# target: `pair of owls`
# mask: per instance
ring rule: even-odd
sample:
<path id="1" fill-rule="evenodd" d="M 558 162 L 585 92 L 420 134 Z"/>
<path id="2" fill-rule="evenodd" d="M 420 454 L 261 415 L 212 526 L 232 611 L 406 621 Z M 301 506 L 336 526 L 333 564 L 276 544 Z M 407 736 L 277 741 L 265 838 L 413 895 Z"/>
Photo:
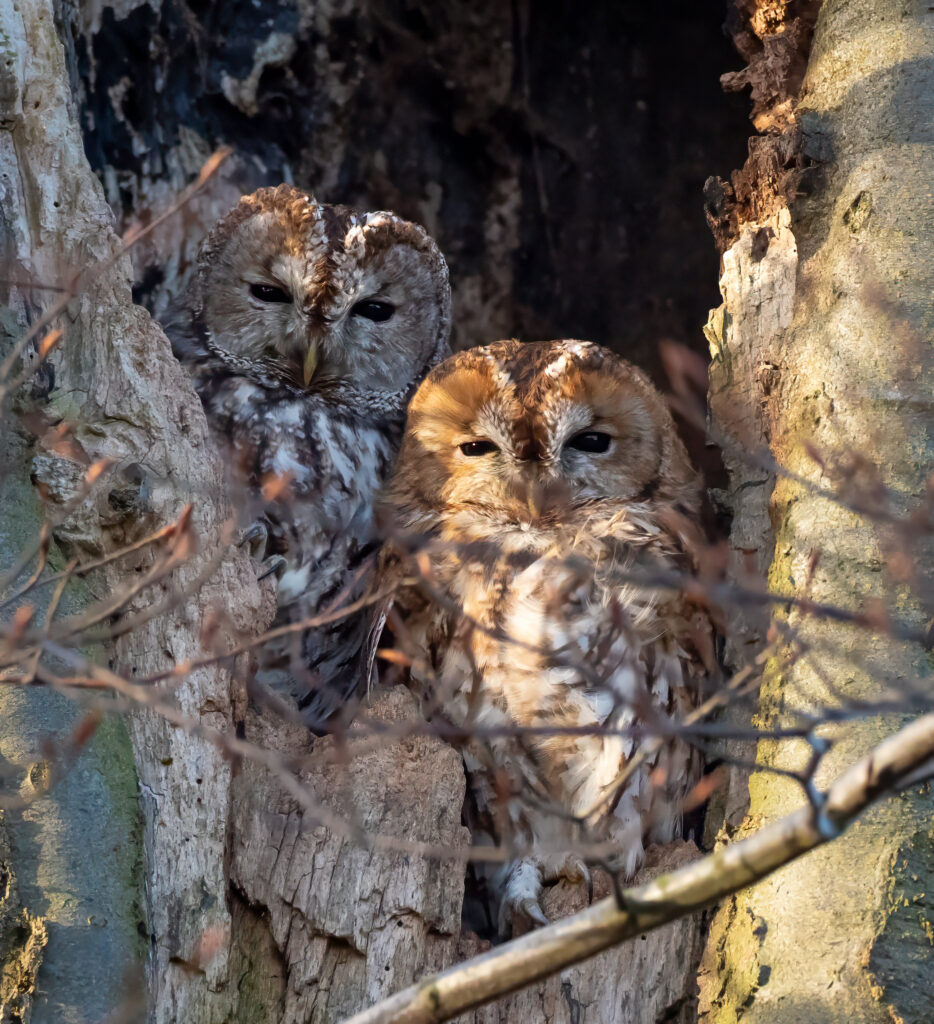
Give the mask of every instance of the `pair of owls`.
<path id="1" fill-rule="evenodd" d="M 247 536 L 279 574 L 280 617 L 293 622 L 356 603 L 362 608 L 298 635 L 297 647 L 269 656 L 313 722 L 320 723 L 346 704 L 370 672 L 374 643 L 388 614 L 426 712 L 471 736 L 463 749 L 479 827 L 517 851 L 497 879 L 504 919 L 543 922 L 539 896 L 545 880 L 587 874 L 581 858 L 567 855 L 582 839 L 611 840 L 627 876 L 639 866 L 646 838 L 670 839 L 677 826 L 680 800 L 696 778 L 697 759 L 670 726 L 692 703 L 699 672 L 689 605 L 672 578 L 691 563 L 678 523 L 697 515 L 699 487 L 666 405 L 641 372 L 602 347 L 576 340 L 526 344 L 507 341 L 449 356 L 450 294 L 445 261 L 425 231 L 386 212 L 357 215 L 282 186 L 246 196 L 202 246 L 199 276 L 185 311 L 168 327 L 177 353 L 190 367 L 210 421 L 228 454 L 241 506 L 256 523 Z M 361 596 L 391 594 L 375 612 Z"/>

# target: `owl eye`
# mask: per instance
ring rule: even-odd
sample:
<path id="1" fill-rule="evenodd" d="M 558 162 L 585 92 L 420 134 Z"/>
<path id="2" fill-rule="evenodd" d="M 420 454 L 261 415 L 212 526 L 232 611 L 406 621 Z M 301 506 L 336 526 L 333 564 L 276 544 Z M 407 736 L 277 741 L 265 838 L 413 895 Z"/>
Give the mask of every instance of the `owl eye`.
<path id="1" fill-rule="evenodd" d="M 377 300 L 362 300 L 354 305 L 351 309 L 351 315 L 356 315 L 375 322 L 384 322 L 390 319 L 395 311 L 395 306 L 388 302 Z"/>
<path id="2" fill-rule="evenodd" d="M 588 453 L 604 453 L 608 450 L 611 440 L 610 434 L 591 430 L 577 434 L 566 443 L 565 447 Z"/>
<path id="3" fill-rule="evenodd" d="M 465 456 L 472 457 L 476 457 L 486 455 L 498 451 L 498 446 L 490 440 L 483 439 L 479 440 L 466 442 L 460 445 L 460 450 Z"/>
<path id="4" fill-rule="evenodd" d="M 250 285 L 250 291 L 252 296 L 261 301 L 269 303 L 292 303 L 292 297 L 288 292 L 279 287 L 262 283 L 255 283 Z"/>

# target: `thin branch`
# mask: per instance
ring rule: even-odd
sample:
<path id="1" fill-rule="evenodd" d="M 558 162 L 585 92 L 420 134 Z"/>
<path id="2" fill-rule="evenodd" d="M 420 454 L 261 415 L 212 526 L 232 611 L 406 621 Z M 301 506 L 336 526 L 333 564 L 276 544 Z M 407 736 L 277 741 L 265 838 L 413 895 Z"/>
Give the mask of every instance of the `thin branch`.
<path id="1" fill-rule="evenodd" d="M 49 524 L 43 524 L 40 545 L 41 558 L 36 569 L 30 578 L 18 592 L 0 601 L 0 610 L 21 599 L 32 590 L 43 588 L 67 576 L 81 578 L 91 572 L 164 539 L 172 535 L 179 525 L 176 520 L 137 541 L 90 562 L 82 563 L 40 579 L 41 573 L 45 566 L 49 535 Z"/>
<path id="2" fill-rule="evenodd" d="M 230 147 L 220 147 L 203 165 L 196 180 L 185 188 L 168 209 L 141 228 L 127 232 L 113 251 L 104 259 L 78 272 L 62 289 L 62 297 L 46 310 L 29 329 L 20 336 L 0 366 L 0 407 L 4 403 L 6 396 L 13 391 L 34 371 L 33 367 L 26 367 L 21 374 L 11 380 L 10 375 L 17 359 L 21 356 L 28 344 L 67 311 L 70 302 L 104 272 L 119 261 L 131 248 L 163 222 L 183 208 L 205 187 L 232 153 Z M 49 343 L 49 349 L 60 340 L 60 332 L 59 337 Z M 40 346 L 40 357 L 45 358 Z"/>
<path id="3" fill-rule="evenodd" d="M 834 839 L 877 798 L 896 791 L 934 755 L 934 715 L 927 715 L 905 727 L 847 770 L 830 788 L 819 814 L 807 805 L 743 840 L 640 887 L 624 891 L 622 903 L 611 896 L 588 909 L 429 978 L 348 1019 L 344 1024 L 437 1024 L 527 986 L 635 936 L 691 914 L 755 882 L 812 849 Z"/>
<path id="4" fill-rule="evenodd" d="M 263 766 L 276 777 L 286 791 L 303 809 L 309 820 L 328 828 L 330 832 L 363 848 L 384 852 L 427 857 L 444 862 L 464 862 L 504 863 L 529 854 L 530 847 L 503 844 L 496 846 L 452 846 L 430 843 L 384 833 L 366 832 L 357 828 L 319 799 L 312 788 L 295 774 L 303 766 L 303 760 L 241 739 L 233 732 L 215 729 L 163 700 L 165 690 L 152 686 L 141 686 L 93 662 L 77 650 L 49 641 L 43 644 L 44 650 L 76 671 L 77 675 L 66 677 L 54 675 L 39 664 L 36 674 L 38 681 L 53 688 L 69 687 L 108 690 L 136 705 L 147 707 L 178 729 L 209 742 L 229 758 L 243 757 Z M 565 855 L 574 852 L 594 858 L 609 857 L 620 852 L 617 843 L 606 841 L 585 846 L 561 844 L 536 844 L 536 852 Z M 0 679 L 0 683 L 23 684 L 24 678 Z"/>

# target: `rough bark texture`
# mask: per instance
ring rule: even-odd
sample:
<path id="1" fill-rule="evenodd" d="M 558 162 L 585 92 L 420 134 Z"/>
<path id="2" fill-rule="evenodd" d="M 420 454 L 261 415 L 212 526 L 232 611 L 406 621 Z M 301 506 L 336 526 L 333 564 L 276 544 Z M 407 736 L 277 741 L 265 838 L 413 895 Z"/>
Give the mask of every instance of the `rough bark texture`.
<path id="1" fill-rule="evenodd" d="M 414 979 L 457 960 L 464 884 L 463 866 L 455 862 L 368 849 L 355 840 L 338 836 L 311 820 L 268 771 L 246 763 L 233 790 L 236 821 L 231 840 L 229 868 L 242 969 L 241 999 L 236 1019 L 300 1024 L 340 1020 Z M 331 737 L 313 743 L 306 729 L 273 723 L 251 710 L 246 721 L 247 739 L 291 753 L 311 755 L 303 778 L 311 793 L 364 835 L 389 835 L 456 849 L 469 844 L 469 833 L 460 823 L 465 784 L 459 753 L 435 738 L 419 737 L 384 745 L 361 753 L 352 737 L 344 750 Z M 397 724 L 418 714 L 413 695 L 400 686 L 379 696 L 367 713 L 374 721 Z M 270 954 L 279 971 L 269 971 Z"/>
<path id="2" fill-rule="evenodd" d="M 123 978 L 141 963 L 138 820 L 135 773 L 125 728 L 118 719 L 104 720 L 75 770 L 43 798 L 48 767 L 44 743 L 68 735 L 82 714 L 63 694 L 3 687 L 0 696 L 0 762 L 5 796 L 23 796 L 28 806 L 4 816 L 9 843 L 4 850 L 3 883 L 0 887 L 0 947 L 4 952 L 0 1020 L 53 1022 L 103 1016 L 120 1001 Z M 0 204 L 5 274 L 17 278 L 57 278 L 63 267 L 86 256 L 83 243 L 100 231 L 92 213 L 94 191 L 78 134 L 69 120 L 67 80 L 50 4 L 0 4 Z M 7 417 L 0 428 L 2 450 L 0 548 L 5 569 L 37 535 L 43 516 L 29 479 L 30 444 Z M 2 331 L 4 352 L 37 309 L 29 292 L 3 296 Z M 72 612 L 90 599 L 86 586 L 66 591 L 60 608 Z M 58 551 L 49 554 L 54 567 L 63 567 Z"/>
<path id="3" fill-rule="evenodd" d="M 736 228 L 723 258 L 723 306 L 710 317 L 712 403 L 714 423 L 737 439 L 736 452 L 727 451 L 737 566 L 748 556 L 759 569 L 768 564 L 770 585 L 784 594 L 803 595 L 812 551 L 822 556 L 808 594 L 815 600 L 857 609 L 876 599 L 902 619 L 921 626 L 931 610 L 899 577 L 886 529 L 819 496 L 854 451 L 876 463 L 902 514 L 924 493 L 932 461 L 930 336 L 934 325 L 931 179 L 934 174 L 934 17 L 930 5 L 897 0 L 875 3 L 827 0 L 821 8 L 799 99 L 784 116 L 784 132 L 799 134 L 802 159 L 819 166 L 804 194 L 759 219 L 745 220 L 753 206 L 737 211 Z M 701 974 L 700 1019 L 706 1022 L 918 1022 L 929 1019 L 930 914 L 924 909 L 934 876 L 930 794 L 899 798 L 869 814 L 849 835 L 725 903 L 713 921 Z M 768 671 L 756 722 L 769 727 L 828 702 L 880 698 L 890 682 L 900 685 L 929 673 L 929 657 L 920 649 L 792 612 L 787 620 L 813 647 L 812 657 Z M 800 786 L 769 773 L 767 767 L 801 768 L 808 754 L 803 745 L 762 742 L 748 787 L 749 807 L 743 819 L 744 779 L 735 775 L 725 811 L 727 836 L 784 814 L 802 801 Z M 868 718 L 836 731 L 837 740 L 817 779 L 821 784 L 890 731 L 893 721 Z M 772 477 L 741 459 L 740 452 L 764 445 L 807 484 Z M 761 641 L 761 625 L 747 620 L 732 657 Z M 921 595 L 930 587 L 930 551 L 920 550 Z M 811 442 L 824 456 L 823 467 L 808 456 L 804 442 Z"/>
<path id="4" fill-rule="evenodd" d="M 311 822 L 269 772 L 247 763 L 235 783 L 230 873 L 240 984 L 235 1019 L 297 1024 L 340 1021 L 421 977 L 477 954 L 487 945 L 460 928 L 465 873 L 458 862 L 370 851 Z M 345 754 L 330 738 L 313 745 L 304 729 L 289 730 L 251 711 L 246 720 L 247 737 L 293 754 L 311 754 L 304 778 L 315 796 L 361 830 L 457 848 L 470 840 L 459 820 L 465 782 L 459 753 L 435 738 L 414 738 L 359 755 L 352 739 Z M 695 970 L 703 946 L 699 918 L 680 921 L 460 1019 L 466 1024 L 506 1024 L 515 1020 L 567 1024 L 589 1020 L 611 1024 L 688 1023 L 696 1019 Z M 412 695 L 399 687 L 377 696 L 368 714 L 375 720 L 395 724 L 418 713 Z M 584 888 L 560 885 L 547 892 L 545 910 L 554 919 L 581 909 L 587 900 Z M 640 874 L 639 881 L 680 865 L 698 854 L 692 843 L 652 850 L 651 865 Z M 609 892 L 598 880 L 597 898 Z"/>
<path id="5" fill-rule="evenodd" d="M 229 767 L 213 745 L 169 729 L 160 718 L 143 711 L 128 718 L 133 752 L 118 721 L 55 789 L 11 823 L 15 869 L 26 908 L 45 919 L 50 939 L 39 973 L 34 1022 L 101 1019 L 123 1000 L 127 975 L 138 962 L 139 928 L 148 936 L 148 968 L 157 1021 L 222 1020 L 229 1004 L 227 941 L 205 969 L 188 966 L 206 926 L 230 933 L 223 856 L 229 800 Z M 175 519 L 188 498 L 196 499 L 195 524 L 203 549 L 174 581 L 184 585 L 205 565 L 229 511 L 222 497 L 220 465 L 212 451 L 202 410 L 161 332 L 131 299 L 129 261 L 124 257 L 72 302 L 63 321 L 65 340 L 31 396 L 49 418 L 73 423 L 75 442 L 90 460 L 110 456 L 117 466 L 55 531 L 57 546 L 70 557 L 91 557 Z M 113 213 L 86 159 L 68 81 L 66 59 L 51 2 L 2 3 L 3 47 L 2 209 L 7 266 L 12 279 L 55 282 L 114 253 Z M 141 676 L 203 653 L 198 634 L 207 608 L 215 604 L 245 629 L 269 616 L 247 557 L 231 551 L 199 597 L 138 629 L 111 654 L 119 670 Z M 7 559 L 35 534 L 39 520 L 24 480 L 28 469 L 42 486 L 53 515 L 75 494 L 85 467 L 9 431 L 4 490 L 23 521 L 5 539 Z M 39 754 L 44 737 L 66 735 L 79 713 L 63 694 L 7 690 L 2 721 L 3 756 L 24 767 Z M 232 727 L 230 673 L 212 668 L 187 677 L 173 697 L 193 719 L 224 729 Z M 91 580 L 66 611 L 126 584 L 145 557 Z M 20 330 L 36 316 L 49 293 L 15 288 L 5 296 Z M 140 922 L 135 759 L 142 797 L 146 924 Z M 167 596 L 146 594 L 144 604 Z"/>

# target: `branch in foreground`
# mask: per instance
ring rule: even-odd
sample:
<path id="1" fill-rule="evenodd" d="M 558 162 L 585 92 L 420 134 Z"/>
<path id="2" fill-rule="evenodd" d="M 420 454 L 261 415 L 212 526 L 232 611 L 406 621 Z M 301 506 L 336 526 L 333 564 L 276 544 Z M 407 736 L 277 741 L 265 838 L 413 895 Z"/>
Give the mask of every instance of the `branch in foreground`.
<path id="1" fill-rule="evenodd" d="M 344 1024 L 438 1024 L 542 979 L 625 940 L 692 913 L 755 882 L 808 851 L 835 838 L 878 797 L 898 791 L 934 754 L 934 714 L 924 716 L 890 737 L 839 777 L 829 790 L 820 811 L 808 805 L 739 842 L 640 887 L 624 891 L 622 906 L 612 896 L 581 912 L 422 981 L 347 1020 Z"/>

